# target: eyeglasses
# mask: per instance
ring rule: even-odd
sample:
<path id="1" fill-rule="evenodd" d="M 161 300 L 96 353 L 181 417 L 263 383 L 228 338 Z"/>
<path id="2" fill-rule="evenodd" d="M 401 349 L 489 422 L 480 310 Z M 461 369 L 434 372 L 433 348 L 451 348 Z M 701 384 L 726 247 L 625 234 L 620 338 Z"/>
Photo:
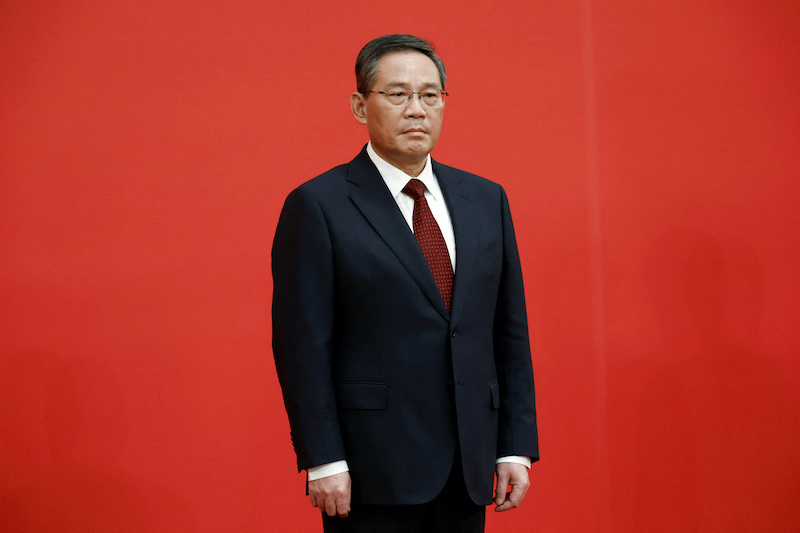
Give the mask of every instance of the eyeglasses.
<path id="1" fill-rule="evenodd" d="M 435 108 L 443 105 L 445 97 L 449 94 L 440 89 L 426 89 L 422 91 L 414 91 L 404 88 L 392 88 L 386 91 L 375 91 L 371 90 L 366 92 L 383 95 L 390 104 L 396 106 L 406 106 L 412 99 L 414 94 L 417 94 L 420 102 L 425 106 Z"/>

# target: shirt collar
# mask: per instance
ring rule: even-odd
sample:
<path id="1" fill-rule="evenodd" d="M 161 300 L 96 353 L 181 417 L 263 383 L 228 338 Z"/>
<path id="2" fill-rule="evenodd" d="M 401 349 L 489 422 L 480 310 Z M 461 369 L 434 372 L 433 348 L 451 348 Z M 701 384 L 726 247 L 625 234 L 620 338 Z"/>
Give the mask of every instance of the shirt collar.
<path id="1" fill-rule="evenodd" d="M 423 182 L 433 199 L 437 201 L 441 199 L 441 191 L 437 181 L 433 173 L 431 159 L 428 153 L 425 166 L 419 176 L 415 177 L 409 175 L 386 161 L 379 156 L 372 147 L 370 142 L 367 146 L 367 153 L 371 160 L 378 170 L 393 197 L 397 197 L 402 191 L 410 179 L 418 179 Z"/>

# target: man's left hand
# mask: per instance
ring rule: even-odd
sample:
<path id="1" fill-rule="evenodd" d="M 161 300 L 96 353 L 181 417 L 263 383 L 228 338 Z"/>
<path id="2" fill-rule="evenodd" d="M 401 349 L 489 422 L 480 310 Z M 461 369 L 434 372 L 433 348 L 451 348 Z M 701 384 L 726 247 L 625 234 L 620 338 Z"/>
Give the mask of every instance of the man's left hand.
<path id="1" fill-rule="evenodd" d="M 527 467 L 521 464 L 508 462 L 496 464 L 496 474 L 497 480 L 495 497 L 494 501 L 496 505 L 495 512 L 503 512 L 518 507 L 522 502 L 530 485 L 529 475 Z"/>

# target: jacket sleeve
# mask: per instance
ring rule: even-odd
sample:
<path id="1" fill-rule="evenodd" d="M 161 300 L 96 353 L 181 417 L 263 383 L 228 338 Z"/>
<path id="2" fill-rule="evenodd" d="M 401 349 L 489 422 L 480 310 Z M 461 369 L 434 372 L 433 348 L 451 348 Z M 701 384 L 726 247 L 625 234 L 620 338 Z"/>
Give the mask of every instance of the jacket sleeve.
<path id="1" fill-rule="evenodd" d="M 521 266 L 508 201 L 504 191 L 501 192 L 501 206 L 503 221 L 503 264 L 495 317 L 494 334 L 495 356 L 501 395 L 499 415 L 498 457 L 514 455 L 531 457 L 532 461 L 538 460 L 539 454 L 534 385 Z"/>
<path id="2" fill-rule="evenodd" d="M 319 201 L 301 187 L 290 194 L 281 213 L 272 249 L 273 297 L 272 311 L 273 331 L 273 354 L 287 412 L 299 470 L 344 459 L 345 455 L 337 414 L 333 378 L 333 347 L 335 327 L 333 257 L 329 229 Z"/>

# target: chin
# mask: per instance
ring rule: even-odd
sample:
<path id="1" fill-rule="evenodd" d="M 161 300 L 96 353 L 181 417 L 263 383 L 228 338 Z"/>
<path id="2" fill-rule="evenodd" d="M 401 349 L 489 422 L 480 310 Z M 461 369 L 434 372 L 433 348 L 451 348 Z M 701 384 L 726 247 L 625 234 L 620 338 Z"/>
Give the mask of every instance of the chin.
<path id="1" fill-rule="evenodd" d="M 434 145 L 432 143 L 416 142 L 412 142 L 407 145 L 405 151 L 410 155 L 418 155 L 430 153 L 432 150 Z"/>

